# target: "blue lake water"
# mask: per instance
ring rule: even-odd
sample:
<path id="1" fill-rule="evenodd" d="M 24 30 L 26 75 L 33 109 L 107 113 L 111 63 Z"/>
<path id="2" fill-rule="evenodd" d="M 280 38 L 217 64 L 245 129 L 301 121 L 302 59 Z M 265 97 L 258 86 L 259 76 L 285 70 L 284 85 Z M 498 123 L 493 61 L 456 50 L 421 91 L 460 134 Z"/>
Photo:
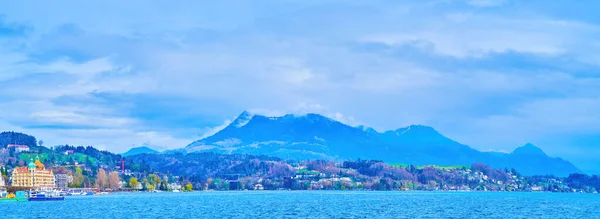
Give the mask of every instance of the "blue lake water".
<path id="1" fill-rule="evenodd" d="M 5 218 L 600 218 L 600 194 L 517 193 L 453 192 L 374 192 L 352 191 L 239 191 L 233 192 L 153 193 L 118 193 L 102 196 L 80 197 L 67 197 L 66 201 L 48 202 L 0 202 Z"/>

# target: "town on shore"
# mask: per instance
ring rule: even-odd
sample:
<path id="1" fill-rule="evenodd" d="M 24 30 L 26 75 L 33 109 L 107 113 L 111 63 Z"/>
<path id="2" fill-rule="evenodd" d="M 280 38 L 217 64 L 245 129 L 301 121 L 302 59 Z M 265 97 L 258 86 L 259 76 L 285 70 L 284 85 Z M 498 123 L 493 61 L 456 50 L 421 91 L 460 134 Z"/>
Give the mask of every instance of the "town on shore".
<path id="1" fill-rule="evenodd" d="M 33 140 L 18 144 L 0 145 L 0 188 L 4 196 L 19 189 L 27 189 L 39 187 L 52 187 L 60 189 L 71 195 L 125 191 L 146 191 L 151 192 L 172 191 L 233 190 L 403 190 L 449 191 L 562 192 L 596 193 L 600 188 L 600 179 L 597 175 L 573 174 L 567 177 L 547 176 L 523 176 L 513 169 L 493 169 L 484 164 L 477 163 L 470 166 L 450 166 L 391 164 L 376 160 L 355 160 L 339 161 L 317 160 L 303 160 L 297 161 L 265 156 L 241 154 L 193 153 L 185 154 L 139 154 L 125 157 L 121 155 L 89 147 L 63 145 L 47 148 L 40 142 Z"/>

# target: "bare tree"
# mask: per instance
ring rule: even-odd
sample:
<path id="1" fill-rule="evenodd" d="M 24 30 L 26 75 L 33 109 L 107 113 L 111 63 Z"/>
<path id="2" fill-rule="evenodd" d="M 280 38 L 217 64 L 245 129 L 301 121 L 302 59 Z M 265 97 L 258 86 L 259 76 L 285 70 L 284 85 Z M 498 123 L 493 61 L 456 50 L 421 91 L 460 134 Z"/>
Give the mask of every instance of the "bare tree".
<path id="1" fill-rule="evenodd" d="M 113 190 L 119 189 L 119 184 L 120 180 L 119 175 L 117 172 L 114 171 L 109 174 L 109 187 Z"/>
<path id="2" fill-rule="evenodd" d="M 101 189 L 103 189 L 108 188 L 109 184 L 108 176 L 107 175 L 104 169 L 99 169 L 97 174 L 96 181 L 96 186 Z"/>

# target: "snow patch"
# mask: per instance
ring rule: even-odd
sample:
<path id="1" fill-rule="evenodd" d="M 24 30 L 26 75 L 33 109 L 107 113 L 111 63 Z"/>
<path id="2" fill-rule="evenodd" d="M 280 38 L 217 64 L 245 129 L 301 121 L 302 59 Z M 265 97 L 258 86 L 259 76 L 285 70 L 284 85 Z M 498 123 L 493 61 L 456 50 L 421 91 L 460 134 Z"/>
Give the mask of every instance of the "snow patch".
<path id="1" fill-rule="evenodd" d="M 410 131 L 412 126 L 408 126 L 405 130 L 398 134 L 398 135 L 402 135 L 409 131 Z"/>
<path id="2" fill-rule="evenodd" d="M 287 143 L 283 141 L 279 141 L 273 140 L 274 141 L 257 142 L 255 142 L 251 144 L 244 146 L 247 147 L 254 148 L 258 148 L 262 145 L 269 145 L 273 144 L 284 145 Z"/>
<path id="3" fill-rule="evenodd" d="M 215 142 L 214 144 L 221 147 L 225 147 L 223 148 L 234 146 L 239 144 L 243 142 L 240 139 L 234 138 L 224 140 Z"/>
<path id="4" fill-rule="evenodd" d="M 195 146 L 191 148 L 185 150 L 187 150 L 187 152 L 193 152 L 209 150 L 216 148 L 215 146 L 209 145 L 198 145 L 200 146 Z"/>

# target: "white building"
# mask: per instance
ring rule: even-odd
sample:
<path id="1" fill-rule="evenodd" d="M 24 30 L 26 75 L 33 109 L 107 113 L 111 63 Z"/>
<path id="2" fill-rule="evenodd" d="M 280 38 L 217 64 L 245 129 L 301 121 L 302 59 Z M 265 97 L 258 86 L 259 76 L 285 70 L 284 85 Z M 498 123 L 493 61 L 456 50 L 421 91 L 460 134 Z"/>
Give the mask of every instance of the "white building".
<path id="1" fill-rule="evenodd" d="M 172 183 L 168 184 L 168 189 L 173 190 L 179 190 L 183 187 L 179 184 L 177 183 Z"/>
<path id="2" fill-rule="evenodd" d="M 29 146 L 25 145 L 9 144 L 8 143 L 7 148 L 15 148 L 15 151 L 16 153 L 27 152 L 30 150 Z"/>

